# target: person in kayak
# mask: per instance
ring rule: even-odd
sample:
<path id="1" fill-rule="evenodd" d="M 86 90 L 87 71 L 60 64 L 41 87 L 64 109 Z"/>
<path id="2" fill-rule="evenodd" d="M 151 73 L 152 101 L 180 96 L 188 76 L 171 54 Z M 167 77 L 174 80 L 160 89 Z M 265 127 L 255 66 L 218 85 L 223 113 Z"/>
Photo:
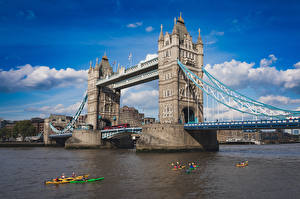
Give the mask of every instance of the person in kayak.
<path id="1" fill-rule="evenodd" d="M 76 175 L 74 171 L 72 174 L 72 177 L 76 177 Z"/>
<path id="2" fill-rule="evenodd" d="M 65 177 L 64 172 L 61 177 L 63 180 Z"/>

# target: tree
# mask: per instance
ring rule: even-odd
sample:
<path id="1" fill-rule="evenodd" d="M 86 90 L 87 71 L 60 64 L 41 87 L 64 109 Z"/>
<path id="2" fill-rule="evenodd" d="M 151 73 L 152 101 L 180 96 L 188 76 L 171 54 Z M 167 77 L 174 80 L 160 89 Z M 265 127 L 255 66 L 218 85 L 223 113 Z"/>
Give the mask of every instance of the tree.
<path id="1" fill-rule="evenodd" d="M 35 135 L 35 128 L 32 124 L 30 120 L 24 120 L 22 121 L 18 121 L 14 127 L 13 131 L 18 135 L 22 136 L 23 138 L 27 136 L 31 136 Z"/>
<path id="2" fill-rule="evenodd" d="M 5 127 L 3 128 L 1 128 L 0 131 L 0 139 L 5 140 L 9 138 L 10 137 L 16 137 L 12 135 L 12 130 Z"/>

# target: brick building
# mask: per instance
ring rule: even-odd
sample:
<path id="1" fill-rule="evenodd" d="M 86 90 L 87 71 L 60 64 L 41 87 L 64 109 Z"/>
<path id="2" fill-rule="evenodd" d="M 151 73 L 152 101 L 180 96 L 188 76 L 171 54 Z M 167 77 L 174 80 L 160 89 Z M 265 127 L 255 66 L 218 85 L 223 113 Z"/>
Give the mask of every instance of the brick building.
<path id="1" fill-rule="evenodd" d="M 141 126 L 144 121 L 144 115 L 143 113 L 139 113 L 138 110 L 133 107 L 123 106 L 125 107 L 120 108 L 120 123 L 129 123 L 131 127 L 137 126 Z"/>
<path id="2" fill-rule="evenodd" d="M 44 131 L 44 119 L 40 118 L 32 118 L 31 121 L 32 125 L 34 126 L 36 130 L 36 134 L 40 134 L 39 133 Z"/>

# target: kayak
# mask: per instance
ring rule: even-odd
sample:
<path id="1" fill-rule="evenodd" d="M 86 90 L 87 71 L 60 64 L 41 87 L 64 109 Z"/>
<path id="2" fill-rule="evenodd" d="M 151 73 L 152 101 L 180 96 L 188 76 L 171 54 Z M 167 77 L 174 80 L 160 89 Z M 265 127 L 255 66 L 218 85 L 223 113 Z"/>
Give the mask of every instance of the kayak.
<path id="1" fill-rule="evenodd" d="M 175 167 L 171 169 L 173 170 L 180 170 L 184 168 L 185 168 L 184 164 L 183 166 L 178 166 L 177 168 Z"/>
<path id="2" fill-rule="evenodd" d="M 83 183 L 90 182 L 99 181 L 104 179 L 104 177 L 100 177 L 102 178 L 89 179 L 85 180 L 77 180 L 71 181 L 68 183 Z"/>
<path id="3" fill-rule="evenodd" d="M 89 174 L 87 174 L 83 175 L 74 177 L 61 178 L 55 179 L 50 180 L 45 182 L 45 184 L 60 184 L 69 183 L 71 181 L 84 179 L 82 178 L 88 178 Z"/>
<path id="4" fill-rule="evenodd" d="M 242 163 L 238 163 L 234 166 L 239 167 L 244 167 L 248 166 L 248 162 L 244 162 Z"/>

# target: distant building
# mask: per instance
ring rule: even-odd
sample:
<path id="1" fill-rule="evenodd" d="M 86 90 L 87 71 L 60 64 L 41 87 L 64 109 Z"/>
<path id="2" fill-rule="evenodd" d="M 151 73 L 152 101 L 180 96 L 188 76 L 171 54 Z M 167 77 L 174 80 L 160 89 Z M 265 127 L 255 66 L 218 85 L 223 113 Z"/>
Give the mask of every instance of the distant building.
<path id="1" fill-rule="evenodd" d="M 272 129 L 268 130 L 219 130 L 217 136 L 219 143 L 245 142 L 249 142 L 265 144 L 280 143 L 295 142 L 299 140 L 299 135 L 292 134 L 290 130 L 286 131 L 287 130 L 281 130 Z"/>
<path id="2" fill-rule="evenodd" d="M 44 131 L 44 119 L 40 118 L 32 118 L 31 121 L 32 125 L 34 126 L 36 130 L 36 134 L 40 134 L 39 133 Z"/>
<path id="3" fill-rule="evenodd" d="M 144 119 L 144 124 L 151 124 L 155 123 L 155 119 L 156 118 L 146 117 Z"/>
<path id="4" fill-rule="evenodd" d="M 59 115 L 55 114 L 51 114 L 49 117 L 49 122 L 51 122 L 54 127 L 59 130 L 61 130 L 65 128 L 68 123 L 72 120 L 72 117 L 71 116 Z"/>
<path id="5" fill-rule="evenodd" d="M 143 113 L 139 113 L 138 110 L 133 107 L 123 106 L 125 107 L 120 108 L 120 122 L 118 123 L 129 123 L 131 127 L 132 126 L 141 126 L 144 121 L 144 115 Z"/>
<path id="6" fill-rule="evenodd" d="M 72 117 L 71 116 L 61 115 L 56 114 L 52 114 L 49 116 L 50 122 L 64 123 L 68 122 L 67 123 L 71 121 L 72 119 Z"/>
<path id="7" fill-rule="evenodd" d="M 14 126 L 16 125 L 16 121 L 7 121 L 7 122 L 4 127 L 8 129 L 13 130 Z"/>
<path id="8" fill-rule="evenodd" d="M 235 141 L 243 139 L 243 134 L 242 130 L 219 130 L 217 134 L 217 139 L 219 142 L 220 143 L 224 143 L 228 142 Z"/>
<path id="9" fill-rule="evenodd" d="M 86 124 L 87 119 L 87 115 L 80 115 L 77 120 L 76 124 L 81 125 Z"/>

